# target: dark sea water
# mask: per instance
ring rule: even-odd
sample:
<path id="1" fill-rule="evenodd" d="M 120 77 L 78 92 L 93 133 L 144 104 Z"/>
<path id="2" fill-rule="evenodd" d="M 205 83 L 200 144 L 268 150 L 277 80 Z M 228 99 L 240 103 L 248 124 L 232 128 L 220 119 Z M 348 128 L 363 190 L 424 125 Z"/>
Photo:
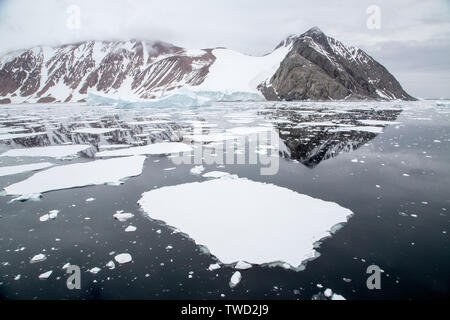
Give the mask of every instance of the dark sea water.
<path id="1" fill-rule="evenodd" d="M 242 280 L 234 289 L 228 285 L 234 270 L 230 265 L 211 272 L 206 269 L 217 260 L 196 245 L 194 241 L 144 214 L 137 203 L 143 192 L 157 188 L 207 179 L 190 173 L 191 165 L 180 165 L 170 172 L 162 169 L 174 166 L 170 158 L 163 156 L 147 156 L 142 174 L 128 179 L 120 186 L 103 185 L 47 192 L 40 201 L 10 202 L 11 196 L 0 196 L 0 298 L 11 299 L 309 299 L 329 288 L 348 299 L 448 299 L 450 294 L 450 247 L 449 234 L 450 216 L 450 107 L 438 106 L 432 101 L 399 105 L 393 120 L 401 124 L 385 126 L 383 133 L 377 135 L 365 132 L 356 136 L 342 135 L 340 139 L 351 139 L 359 141 L 353 148 L 337 148 L 333 156 L 316 155 L 312 160 L 297 149 L 298 159 L 281 158 L 277 175 L 261 176 L 259 165 L 227 165 L 223 168 L 205 165 L 205 171 L 220 170 L 253 180 L 275 184 L 316 198 L 335 202 L 353 212 L 353 217 L 333 236 L 322 241 L 318 251 L 320 256 L 306 264 L 305 270 L 298 271 L 277 266 L 257 266 L 241 271 Z M 81 267 L 81 290 L 68 290 L 66 286 L 67 273 L 61 267 L 68 262 Z M 382 269 L 381 290 L 368 290 L 366 269 L 373 263 Z M 110 270 L 105 266 L 117 253 L 131 253 L 133 261 Z M 29 177 L 33 172 L 0 177 L 1 188 Z M 134 219 L 120 223 L 111 216 L 119 210 L 134 213 Z M 58 218 L 44 223 L 38 218 L 52 209 L 59 210 Z M 287 143 L 306 133 L 293 130 L 283 138 Z M 47 260 L 30 265 L 30 259 L 37 253 L 45 253 Z M 17 159 L 3 156 L 1 166 L 17 164 Z M 49 270 L 54 271 L 48 280 L 39 280 L 37 276 Z M 135 232 L 123 232 L 130 223 L 138 228 Z M 95 266 L 102 269 L 96 275 L 87 271 Z M 92 161 L 87 158 L 77 158 L 69 163 Z M 21 164 L 42 159 L 23 158 Z M 49 162 L 64 163 L 68 161 L 44 158 Z M 311 134 L 310 139 L 322 134 L 320 130 Z M 259 111 L 266 112 L 266 106 L 256 106 Z M 323 103 L 322 108 L 336 108 Z M 96 198 L 91 202 L 85 202 L 90 197 Z"/>

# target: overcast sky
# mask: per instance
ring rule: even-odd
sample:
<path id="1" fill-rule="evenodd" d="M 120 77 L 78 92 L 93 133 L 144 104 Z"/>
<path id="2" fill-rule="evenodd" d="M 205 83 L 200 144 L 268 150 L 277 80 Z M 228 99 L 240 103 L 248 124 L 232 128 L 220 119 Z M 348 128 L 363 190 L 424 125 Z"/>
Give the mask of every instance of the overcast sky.
<path id="1" fill-rule="evenodd" d="M 260 55 L 271 51 L 282 39 L 291 34 L 300 34 L 313 26 L 319 26 L 325 33 L 342 41 L 346 44 L 360 47 L 385 66 L 400 82 L 409 93 L 418 97 L 450 97 L 450 0 L 344 0 L 340 1 L 322 0 L 307 1 L 295 0 L 158 0 L 0 0 L 0 55 L 10 51 L 43 44 L 54 45 L 92 39 L 133 39 L 162 40 L 186 47 L 201 48 L 223 46 L 249 54 Z M 366 22 L 369 16 L 366 9 L 371 5 L 378 5 L 381 14 L 380 29 L 369 29 Z M 80 9 L 80 29 L 68 28 L 68 7 L 76 4 Z"/>

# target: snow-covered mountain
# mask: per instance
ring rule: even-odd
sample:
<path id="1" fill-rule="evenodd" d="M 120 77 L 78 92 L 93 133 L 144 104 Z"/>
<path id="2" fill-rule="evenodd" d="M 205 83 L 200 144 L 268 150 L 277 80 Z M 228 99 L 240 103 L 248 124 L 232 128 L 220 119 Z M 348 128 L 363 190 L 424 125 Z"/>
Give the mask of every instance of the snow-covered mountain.
<path id="1" fill-rule="evenodd" d="M 153 42 L 136 40 L 126 41 L 89 41 L 55 47 L 39 47 L 13 52 L 0 58 L 0 103 L 69 102 L 85 101 L 89 93 L 131 101 L 153 99 L 166 95 L 178 88 L 186 88 L 205 93 L 218 99 L 224 98 L 219 93 L 226 94 L 227 98 L 245 95 L 273 100 L 338 99 L 413 99 L 401 87 L 394 77 L 382 66 L 360 49 L 345 46 L 340 42 L 325 35 L 316 27 L 301 35 L 288 37 L 270 53 L 262 57 L 245 55 L 225 48 L 205 49 L 186 49 L 159 41 Z"/>

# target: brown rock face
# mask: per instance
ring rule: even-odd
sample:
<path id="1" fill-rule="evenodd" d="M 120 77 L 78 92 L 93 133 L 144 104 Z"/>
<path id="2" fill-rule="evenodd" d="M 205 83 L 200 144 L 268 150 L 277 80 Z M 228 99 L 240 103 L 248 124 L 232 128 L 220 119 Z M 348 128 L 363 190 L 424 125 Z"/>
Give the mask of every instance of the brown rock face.
<path id="1" fill-rule="evenodd" d="M 131 95 L 136 98 L 152 98 L 163 93 L 183 86 L 200 84 L 208 74 L 209 66 L 216 60 L 209 49 L 204 50 L 201 54 L 192 55 L 184 49 L 164 42 L 149 42 L 136 40 L 126 41 L 89 41 L 52 48 L 39 47 L 17 53 L 13 53 L 0 59 L 0 97 L 4 97 L 3 101 L 28 102 L 54 102 L 85 101 L 89 92 L 109 94 L 118 94 Z"/>

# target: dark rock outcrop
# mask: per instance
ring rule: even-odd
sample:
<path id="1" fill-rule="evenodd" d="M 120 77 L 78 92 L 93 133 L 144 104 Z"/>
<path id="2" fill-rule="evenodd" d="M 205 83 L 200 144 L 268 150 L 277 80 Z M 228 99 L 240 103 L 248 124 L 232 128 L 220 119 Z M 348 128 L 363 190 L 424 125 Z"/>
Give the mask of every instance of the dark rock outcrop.
<path id="1" fill-rule="evenodd" d="M 380 99 L 389 100 L 393 99 L 416 100 L 405 92 L 397 80 L 384 67 L 363 51 L 357 48 L 346 46 L 337 40 L 327 36 L 318 28 L 314 27 L 301 35 L 289 37 L 278 46 L 291 46 L 291 49 L 272 78 L 258 87 L 268 100 L 305 100 Z"/>

